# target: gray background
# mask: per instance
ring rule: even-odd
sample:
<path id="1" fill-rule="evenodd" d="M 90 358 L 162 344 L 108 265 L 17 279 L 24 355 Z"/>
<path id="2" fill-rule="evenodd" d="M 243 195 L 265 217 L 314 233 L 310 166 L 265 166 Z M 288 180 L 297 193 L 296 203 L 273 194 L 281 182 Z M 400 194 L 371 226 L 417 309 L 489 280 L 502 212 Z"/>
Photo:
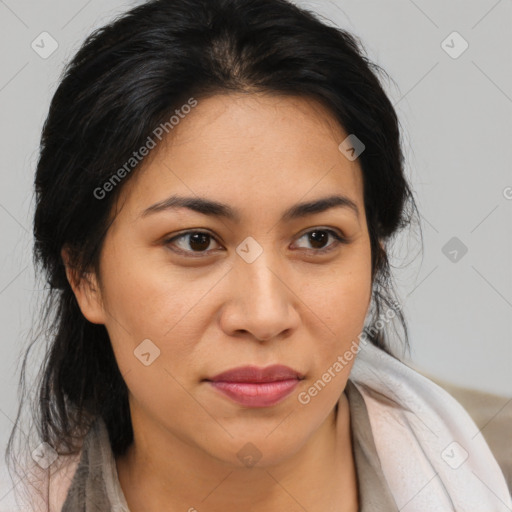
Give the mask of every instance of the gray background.
<path id="1" fill-rule="evenodd" d="M 429 374 L 454 383 L 512 397 L 512 66 L 512 0 L 453 1 L 439 0 L 372 0 L 296 1 L 324 15 L 328 19 L 360 37 L 370 57 L 388 72 L 394 81 L 384 80 L 384 85 L 396 107 L 402 124 L 407 170 L 421 211 L 425 253 L 422 261 L 416 235 L 409 233 L 397 240 L 393 255 L 398 285 L 410 329 L 412 364 Z M 20 351 L 26 344 L 40 292 L 34 280 L 31 256 L 32 185 L 40 132 L 64 62 L 72 56 L 88 33 L 138 2 L 115 0 L 0 0 L 0 40 L 2 45 L 0 79 L 1 132 L 0 243 L 0 317 L 3 333 L 0 366 L 0 447 L 2 451 L 15 414 Z M 46 30 L 60 45 L 52 55 L 43 60 L 30 46 Z M 0 510 L 7 510 L 11 494 L 7 482 L 0 489 Z M 452 32 L 457 31 L 470 46 L 458 57 L 463 42 Z M 457 261 L 447 252 L 457 249 Z M 467 253 L 461 257 L 462 244 L 467 247 Z M 446 245 L 454 236 L 453 247 Z"/>

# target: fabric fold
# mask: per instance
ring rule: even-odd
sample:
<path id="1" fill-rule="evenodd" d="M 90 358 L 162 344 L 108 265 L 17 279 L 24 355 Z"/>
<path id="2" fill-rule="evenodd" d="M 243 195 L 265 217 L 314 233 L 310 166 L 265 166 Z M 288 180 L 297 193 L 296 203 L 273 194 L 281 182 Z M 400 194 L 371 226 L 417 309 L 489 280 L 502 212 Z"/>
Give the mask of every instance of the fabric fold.
<path id="1" fill-rule="evenodd" d="M 512 500 L 503 474 L 495 458 L 478 428 L 464 408 L 446 391 L 405 364 L 368 342 L 362 341 L 350 377 L 364 398 L 373 433 L 375 445 L 385 476 L 398 507 L 403 512 L 447 511 L 466 512 L 512 512 Z"/>

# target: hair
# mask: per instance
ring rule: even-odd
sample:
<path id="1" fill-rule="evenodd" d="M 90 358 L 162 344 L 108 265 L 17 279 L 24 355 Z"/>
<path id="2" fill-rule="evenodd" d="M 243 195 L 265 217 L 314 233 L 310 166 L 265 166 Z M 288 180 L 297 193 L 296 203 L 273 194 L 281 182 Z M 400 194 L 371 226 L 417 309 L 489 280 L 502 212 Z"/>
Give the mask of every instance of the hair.
<path id="1" fill-rule="evenodd" d="M 42 306 L 40 330 L 25 351 L 20 380 L 22 398 L 6 454 L 12 453 L 13 442 L 26 392 L 25 375 L 28 356 L 36 341 L 46 333 L 47 341 L 38 377 L 31 414 L 39 439 L 51 445 L 60 454 L 77 454 L 80 441 L 95 418 L 102 417 L 107 427 L 113 453 L 121 456 L 133 441 L 127 387 L 117 365 L 105 325 L 92 324 L 83 316 L 68 280 L 61 254 L 63 247 L 70 248 L 71 265 L 81 277 L 93 269 L 99 278 L 99 257 L 121 189 L 136 173 L 140 164 L 100 200 L 94 192 L 109 180 L 174 112 L 194 97 L 197 101 L 214 95 L 234 93 L 300 96 L 315 99 L 325 105 L 348 134 L 355 134 L 366 146 L 358 158 L 364 182 L 364 203 L 371 246 L 372 298 L 369 320 L 369 341 L 393 355 L 385 329 L 375 329 L 375 323 L 387 307 L 395 310 L 404 333 L 403 345 L 408 346 L 407 324 L 397 302 L 386 245 L 411 222 L 416 203 L 405 175 L 398 117 L 378 78 L 385 71 L 367 58 L 365 49 L 357 37 L 320 19 L 317 15 L 286 0 L 151 0 L 126 12 L 112 22 L 92 33 L 64 69 L 43 127 L 35 179 L 34 264 L 45 285 L 46 300 Z"/>

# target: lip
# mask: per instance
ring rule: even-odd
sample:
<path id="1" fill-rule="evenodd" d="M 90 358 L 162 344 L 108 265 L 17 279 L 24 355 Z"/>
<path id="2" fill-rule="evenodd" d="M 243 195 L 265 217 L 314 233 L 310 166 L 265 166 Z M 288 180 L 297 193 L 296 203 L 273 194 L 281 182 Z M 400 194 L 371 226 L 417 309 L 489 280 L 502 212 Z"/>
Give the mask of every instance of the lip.
<path id="1" fill-rule="evenodd" d="M 239 367 L 225 371 L 207 380 L 215 382 L 226 382 L 265 383 L 293 379 L 302 379 L 303 375 L 299 372 L 287 366 L 278 364 L 265 367 L 259 367 L 252 365 Z"/>
<path id="2" fill-rule="evenodd" d="M 226 371 L 206 380 L 212 387 L 239 404 L 250 407 L 269 407 L 282 401 L 293 391 L 304 377 L 301 373 L 289 367 L 282 365 L 273 365 L 263 368 L 252 366 L 243 366 Z"/>

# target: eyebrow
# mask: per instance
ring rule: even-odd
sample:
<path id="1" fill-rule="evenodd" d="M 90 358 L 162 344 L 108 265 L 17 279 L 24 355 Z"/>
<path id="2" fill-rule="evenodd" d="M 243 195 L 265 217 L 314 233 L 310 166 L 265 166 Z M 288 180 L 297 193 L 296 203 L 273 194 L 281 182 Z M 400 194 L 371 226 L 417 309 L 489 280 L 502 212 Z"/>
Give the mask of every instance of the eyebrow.
<path id="1" fill-rule="evenodd" d="M 215 217 L 224 218 L 236 223 L 240 223 L 241 217 L 239 212 L 226 204 L 200 197 L 184 197 L 174 195 L 145 209 L 141 215 L 143 218 L 155 213 L 180 208 L 186 208 L 204 215 Z M 333 195 L 308 202 L 299 203 L 286 210 L 282 215 L 281 222 L 287 222 L 329 210 L 333 208 L 347 208 L 353 212 L 359 220 L 359 210 L 357 204 L 351 199 L 342 195 Z"/>

